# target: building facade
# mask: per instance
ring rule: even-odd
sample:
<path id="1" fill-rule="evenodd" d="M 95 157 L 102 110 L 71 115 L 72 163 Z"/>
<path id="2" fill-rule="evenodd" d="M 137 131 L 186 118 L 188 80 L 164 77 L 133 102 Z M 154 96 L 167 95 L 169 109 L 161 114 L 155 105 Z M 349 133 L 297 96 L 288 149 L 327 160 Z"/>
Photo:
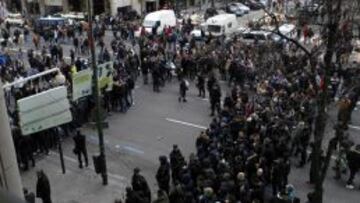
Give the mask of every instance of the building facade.
<path id="1" fill-rule="evenodd" d="M 87 0 L 0 0 L 6 3 L 8 10 L 12 12 L 21 12 L 25 13 L 34 14 L 46 15 L 55 13 L 60 12 L 67 12 L 71 11 L 80 12 L 86 12 L 87 6 Z M 121 12 L 130 9 L 135 9 L 140 15 L 144 12 L 149 12 L 154 11 L 158 9 L 163 8 L 175 7 L 175 1 L 182 5 L 181 1 L 182 2 L 194 2 L 195 0 L 93 0 L 93 9 L 95 14 L 108 13 L 114 15 L 118 12 Z"/>

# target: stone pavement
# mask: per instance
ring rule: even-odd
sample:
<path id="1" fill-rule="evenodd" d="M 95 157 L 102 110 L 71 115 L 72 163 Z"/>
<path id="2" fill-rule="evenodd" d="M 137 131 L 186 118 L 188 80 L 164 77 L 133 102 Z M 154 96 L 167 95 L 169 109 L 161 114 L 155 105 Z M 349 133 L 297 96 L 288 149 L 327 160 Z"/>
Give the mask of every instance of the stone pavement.
<path id="1" fill-rule="evenodd" d="M 114 175 L 110 175 L 108 186 L 102 186 L 100 176 L 96 174 L 91 166 L 89 168 L 79 169 L 78 166 L 77 160 L 69 157 L 65 157 L 66 167 L 66 175 L 62 174 L 60 166 L 59 153 L 52 152 L 47 156 L 36 162 L 36 167 L 27 172 L 23 172 L 22 175 L 23 186 L 29 189 L 29 191 L 36 192 L 36 170 L 42 169 L 48 175 L 51 186 L 52 196 L 53 202 L 58 203 L 89 203 L 112 202 L 117 198 L 123 198 L 126 185 L 125 179 L 120 176 Z M 37 202 L 41 201 L 39 198 Z"/>

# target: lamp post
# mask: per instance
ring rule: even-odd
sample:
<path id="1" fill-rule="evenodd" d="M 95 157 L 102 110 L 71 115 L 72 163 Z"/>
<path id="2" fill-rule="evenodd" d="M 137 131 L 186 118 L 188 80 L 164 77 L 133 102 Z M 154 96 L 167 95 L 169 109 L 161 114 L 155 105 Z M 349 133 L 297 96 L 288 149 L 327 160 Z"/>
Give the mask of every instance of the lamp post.
<path id="1" fill-rule="evenodd" d="M 93 20 L 93 7 L 92 0 L 88 0 L 87 3 L 88 9 L 88 21 L 89 27 L 88 36 L 91 53 L 91 63 L 93 71 L 94 92 L 96 113 L 96 125 L 98 133 L 99 141 L 100 156 L 100 160 L 102 167 L 101 174 L 103 182 L 103 186 L 108 184 L 107 169 L 106 164 L 105 149 L 104 142 L 102 125 L 100 115 L 100 97 L 99 93 L 98 72 L 96 62 L 95 47 L 93 33 L 93 28 L 92 24 Z"/>

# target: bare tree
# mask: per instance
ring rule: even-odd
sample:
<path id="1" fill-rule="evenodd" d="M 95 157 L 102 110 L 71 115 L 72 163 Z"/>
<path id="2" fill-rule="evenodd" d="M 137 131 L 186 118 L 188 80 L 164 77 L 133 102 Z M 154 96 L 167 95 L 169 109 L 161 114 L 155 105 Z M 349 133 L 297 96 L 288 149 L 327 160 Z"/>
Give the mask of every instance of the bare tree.
<path id="1" fill-rule="evenodd" d="M 268 15 L 272 17 L 276 27 L 274 32 L 284 39 L 295 45 L 304 52 L 308 59 L 312 70 L 315 71 L 317 63 L 318 64 L 323 64 L 322 69 L 324 73 L 323 89 L 317 86 L 316 105 L 317 109 L 313 131 L 314 146 L 313 148 L 310 173 L 312 173 L 314 180 L 314 191 L 309 194 L 312 203 L 322 203 L 324 190 L 323 185 L 330 163 L 332 154 L 336 149 L 337 143 L 341 140 L 344 133 L 342 127 L 336 129 L 336 133 L 330 140 L 327 146 L 326 155 L 323 161 L 322 160 L 323 143 L 327 121 L 327 116 L 326 109 L 328 105 L 328 92 L 327 88 L 330 78 L 330 68 L 333 64 L 333 59 L 339 45 L 340 39 L 344 38 L 341 28 L 341 24 L 343 20 L 350 19 L 353 23 L 359 16 L 359 6 L 360 2 L 355 0 L 347 0 L 345 4 L 343 0 L 328 0 L 320 2 L 325 16 L 324 21 L 320 23 L 322 31 L 322 38 L 323 44 L 319 47 L 317 49 L 309 50 L 298 41 L 298 40 L 290 38 L 282 34 L 279 30 L 279 22 L 274 14 L 265 9 L 264 10 Z M 316 57 L 321 48 L 324 48 L 324 56 L 322 60 Z M 347 123 L 341 123 L 337 125 L 343 126 L 348 124 Z M 315 77 L 316 72 L 313 72 L 313 76 Z"/>

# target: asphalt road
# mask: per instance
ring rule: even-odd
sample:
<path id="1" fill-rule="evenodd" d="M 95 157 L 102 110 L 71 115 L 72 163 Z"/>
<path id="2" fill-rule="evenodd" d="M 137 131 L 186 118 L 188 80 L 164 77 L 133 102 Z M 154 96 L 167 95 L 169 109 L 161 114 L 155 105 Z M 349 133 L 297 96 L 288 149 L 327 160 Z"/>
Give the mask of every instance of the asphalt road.
<path id="1" fill-rule="evenodd" d="M 92 165 L 89 169 L 81 170 L 77 169 L 76 158 L 72 153 L 73 143 L 71 139 L 66 139 L 63 144 L 66 164 L 68 170 L 66 175 L 61 175 L 58 154 L 54 151 L 50 156 L 39 158 L 37 169 L 42 168 L 47 170 L 53 190 L 54 202 L 85 202 L 89 203 L 96 202 L 111 202 L 113 198 L 123 196 L 124 187 L 130 183 L 133 168 L 139 167 L 149 182 L 154 192 L 156 191 L 156 182 L 154 177 L 158 166 L 158 156 L 163 155 L 169 155 L 173 144 L 177 144 L 187 159 L 189 154 L 195 151 L 195 140 L 197 135 L 208 126 L 211 120 L 208 101 L 197 97 L 195 85 L 191 84 L 187 103 L 181 103 L 177 102 L 178 94 L 178 85 L 175 80 L 158 93 L 152 92 L 152 88 L 138 83 L 134 91 L 135 104 L 126 114 L 114 113 L 108 118 L 109 128 L 105 130 L 105 142 L 110 184 L 107 188 L 102 187 L 100 178 L 92 171 Z M 332 178 L 333 172 L 330 168 L 325 184 L 325 190 L 324 203 L 359 203 L 359 191 L 345 189 L 346 178 L 340 181 L 336 181 Z M 302 169 L 293 167 L 290 176 L 290 181 L 295 187 L 298 195 L 304 203 L 307 192 L 311 191 L 312 187 L 306 184 L 309 176 L 309 165 Z M 84 127 L 83 132 L 87 137 L 89 156 L 98 153 L 97 138 L 96 131 Z M 354 111 L 352 127 L 349 131 L 356 143 L 360 143 L 359 133 L 360 127 L 360 112 Z M 22 174 L 23 183 L 33 191 L 35 190 L 35 169 Z M 329 107 L 329 120 L 336 121 L 336 111 L 334 107 Z M 243 24 L 249 19 L 262 14 L 258 13 L 253 13 L 238 20 Z M 333 134 L 332 125 L 330 121 L 326 133 L 326 142 Z M 64 55 L 68 56 L 71 45 L 64 45 Z M 111 33 L 107 32 L 104 42 L 111 42 Z M 31 43 L 24 44 L 23 51 L 32 47 Z M 359 188 L 360 180 L 355 179 Z M 226 91 L 225 86 L 222 91 Z"/>

